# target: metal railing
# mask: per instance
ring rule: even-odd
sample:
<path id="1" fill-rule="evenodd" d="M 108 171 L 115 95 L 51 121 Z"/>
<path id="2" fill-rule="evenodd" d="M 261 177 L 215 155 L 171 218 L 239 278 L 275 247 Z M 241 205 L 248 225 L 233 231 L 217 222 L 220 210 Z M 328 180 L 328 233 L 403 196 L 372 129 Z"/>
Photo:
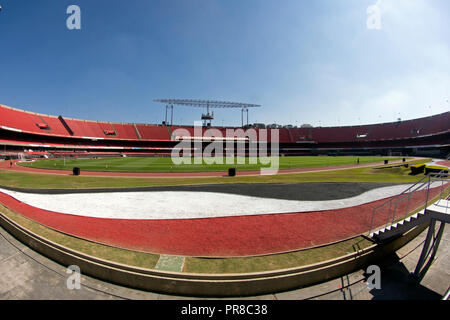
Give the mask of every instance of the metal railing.
<path id="1" fill-rule="evenodd" d="M 440 182 L 441 186 L 439 197 L 439 201 L 442 199 L 448 198 L 447 192 L 450 187 L 447 173 L 448 169 L 444 169 L 436 173 L 430 173 L 422 178 L 399 194 L 391 198 L 373 209 L 369 226 L 368 237 L 374 231 L 388 227 L 396 222 L 406 218 L 419 208 L 427 208 L 430 197 L 430 189 L 438 186 Z M 419 192 L 426 190 L 426 192 L 423 200 L 413 208 L 410 207 L 412 198 L 420 199 Z M 379 216 L 383 216 L 382 221 L 375 222 L 376 219 L 380 220 Z M 446 160 L 450 160 L 448 156 Z"/>
<path id="2" fill-rule="evenodd" d="M 435 206 L 436 205 L 442 208 L 445 208 L 445 213 L 450 213 L 450 185 L 446 185 L 446 187 L 443 186 L 444 181 L 448 183 L 450 182 L 450 179 L 442 179 L 442 178 L 439 180 L 443 180 L 441 188 L 441 190 L 438 201 L 435 202 Z M 445 201 L 440 201 L 442 200 L 447 200 Z M 433 178 L 436 179 L 440 179 L 438 178 Z"/>

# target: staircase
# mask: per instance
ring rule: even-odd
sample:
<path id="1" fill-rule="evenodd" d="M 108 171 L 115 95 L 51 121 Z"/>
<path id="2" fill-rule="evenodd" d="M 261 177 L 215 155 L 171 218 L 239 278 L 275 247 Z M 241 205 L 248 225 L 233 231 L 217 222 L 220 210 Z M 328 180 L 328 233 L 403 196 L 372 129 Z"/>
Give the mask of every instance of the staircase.
<path id="1" fill-rule="evenodd" d="M 411 229 L 419 225 L 435 220 L 447 223 L 450 222 L 450 196 L 448 192 L 450 188 L 450 180 L 443 170 L 439 173 L 426 176 L 397 196 L 390 199 L 374 209 L 372 213 L 371 221 L 368 236 L 377 242 L 382 242 L 402 234 Z M 410 207 L 410 200 L 415 198 L 420 197 L 419 191 L 427 192 L 425 198 L 420 203 L 420 207 L 425 208 L 412 215 L 409 213 L 415 209 Z M 431 200 L 430 191 L 431 188 L 440 188 L 439 193 L 439 199 L 434 203 L 430 205 L 429 201 Z M 383 215 L 383 212 L 386 216 L 381 227 L 375 228 L 375 219 Z"/>
<path id="2" fill-rule="evenodd" d="M 381 242 L 398 235 L 402 234 L 416 226 L 429 222 L 432 219 L 447 223 L 450 223 L 450 196 L 445 199 L 438 200 L 438 201 L 425 209 L 413 215 L 395 223 L 389 226 L 378 230 L 370 234 L 370 237 L 374 239 L 378 242 Z"/>

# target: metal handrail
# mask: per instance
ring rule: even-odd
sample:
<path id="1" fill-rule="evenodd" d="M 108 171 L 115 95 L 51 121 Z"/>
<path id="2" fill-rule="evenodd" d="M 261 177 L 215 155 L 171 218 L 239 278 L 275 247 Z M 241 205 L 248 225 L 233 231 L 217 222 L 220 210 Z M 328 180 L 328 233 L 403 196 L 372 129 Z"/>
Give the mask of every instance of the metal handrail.
<path id="1" fill-rule="evenodd" d="M 423 177 L 422 179 L 417 182 L 406 189 L 396 196 L 394 197 L 399 197 L 407 193 L 411 193 L 408 191 L 413 188 L 417 185 L 421 183 L 422 183 L 423 180 L 427 178 L 428 177 Z M 391 198 L 384 203 L 374 208 L 374 211 L 376 211 L 387 204 L 387 203 L 391 202 L 397 198 Z"/>
<path id="2" fill-rule="evenodd" d="M 390 208 L 389 207 L 388 218 L 390 215 L 391 208 L 393 204 L 397 205 L 400 201 L 404 199 L 404 197 L 408 194 L 409 198 L 412 193 L 413 193 L 417 191 L 427 184 L 429 182 L 427 181 L 423 181 L 428 179 L 430 177 L 426 176 L 425 176 L 414 184 L 409 187 L 405 190 L 399 194 L 391 198 L 373 209 L 372 214 L 370 226 L 368 234 L 370 235 L 370 234 L 373 229 L 373 221 L 375 216 L 381 209 L 389 204 Z"/>
<path id="3" fill-rule="evenodd" d="M 440 181 L 442 182 L 441 187 L 441 191 L 439 196 L 439 200 L 434 204 L 439 205 L 441 200 L 450 200 L 450 194 L 447 194 L 445 198 L 443 197 L 444 191 L 450 188 L 450 185 L 447 184 L 450 183 L 450 181 L 447 176 L 446 179 L 439 177 L 432 177 L 431 179 L 434 181 Z M 449 208 L 449 204 L 447 201 L 446 206 L 447 210 Z M 444 181 L 446 185 L 444 189 Z"/>
<path id="4" fill-rule="evenodd" d="M 389 209 L 386 220 L 385 229 L 389 224 L 390 219 L 391 221 L 391 226 L 395 221 L 395 216 L 398 204 L 408 196 L 408 201 L 405 215 L 409 214 L 408 213 L 409 205 L 409 201 L 412 194 L 418 191 L 422 188 L 426 186 L 427 193 L 425 200 L 425 207 L 428 205 L 429 191 L 431 185 L 431 181 L 433 178 L 433 182 L 439 180 L 444 181 L 443 179 L 440 179 L 443 175 L 448 169 L 443 169 L 435 174 L 430 174 L 423 177 L 418 181 L 409 187 L 399 194 L 391 198 L 373 209 L 368 233 L 369 237 L 374 228 L 373 227 L 374 219 L 376 215 L 381 209 L 385 207 L 389 204 Z M 441 188 L 441 192 L 440 199 L 442 196 L 443 182 Z M 394 208 L 391 216 L 391 209 L 394 204 Z M 445 159 L 450 161 L 450 155 Z M 447 178 L 445 181 L 448 181 Z M 392 216 L 392 219 L 389 218 Z"/>

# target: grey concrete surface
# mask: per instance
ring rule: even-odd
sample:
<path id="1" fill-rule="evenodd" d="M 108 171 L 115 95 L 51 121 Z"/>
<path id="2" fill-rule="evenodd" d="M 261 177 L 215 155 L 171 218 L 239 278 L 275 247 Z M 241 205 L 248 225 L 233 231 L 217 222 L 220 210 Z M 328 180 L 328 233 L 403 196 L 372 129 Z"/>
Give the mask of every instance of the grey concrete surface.
<path id="1" fill-rule="evenodd" d="M 363 269 L 340 278 L 312 286 L 291 291 L 237 299 L 278 300 L 399 300 L 417 299 L 421 300 L 436 299 L 441 299 L 450 285 L 450 271 L 448 267 L 450 260 L 449 248 L 450 240 L 450 229 L 446 227 L 439 249 L 435 258 L 429 266 L 422 278 L 418 280 L 411 276 L 420 255 L 427 230 L 423 232 L 414 240 L 381 263 L 381 289 L 369 289 L 366 283 L 367 277 Z M 8 234 L 4 229 L 0 228 L 0 295 L 0 299 L 7 300 L 19 300 L 23 299 L 34 300 L 63 299 L 74 300 L 103 300 L 132 299 L 169 300 L 202 299 L 188 297 L 174 296 L 136 290 L 104 282 L 82 274 L 80 289 L 69 290 L 66 283 L 69 276 L 66 272 L 66 268 L 44 257 L 25 246 Z"/>

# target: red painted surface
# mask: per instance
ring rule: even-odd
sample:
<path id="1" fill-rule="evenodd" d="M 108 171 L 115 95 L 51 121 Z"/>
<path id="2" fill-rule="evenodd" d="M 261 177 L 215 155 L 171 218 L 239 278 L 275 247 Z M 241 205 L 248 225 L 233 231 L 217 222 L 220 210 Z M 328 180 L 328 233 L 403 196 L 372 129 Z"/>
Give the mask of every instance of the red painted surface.
<path id="1" fill-rule="evenodd" d="M 34 221 L 64 233 L 97 242 L 123 248 L 156 253 L 191 256 L 243 256 L 267 254 L 307 248 L 326 244 L 362 234 L 368 231 L 373 208 L 383 203 L 386 199 L 344 209 L 310 212 L 215 218 L 192 219 L 155 220 L 106 219 L 71 215 L 53 212 L 33 207 L 19 201 L 8 195 L 0 193 L 0 203 Z M 409 211 L 423 204 L 426 194 L 423 190 L 407 201 L 401 201 L 396 211 L 404 213 L 408 206 Z M 391 220 L 386 207 L 375 216 L 374 225 L 379 226 Z M 430 191 L 431 196 L 437 195 L 441 188 L 435 188 Z"/>

